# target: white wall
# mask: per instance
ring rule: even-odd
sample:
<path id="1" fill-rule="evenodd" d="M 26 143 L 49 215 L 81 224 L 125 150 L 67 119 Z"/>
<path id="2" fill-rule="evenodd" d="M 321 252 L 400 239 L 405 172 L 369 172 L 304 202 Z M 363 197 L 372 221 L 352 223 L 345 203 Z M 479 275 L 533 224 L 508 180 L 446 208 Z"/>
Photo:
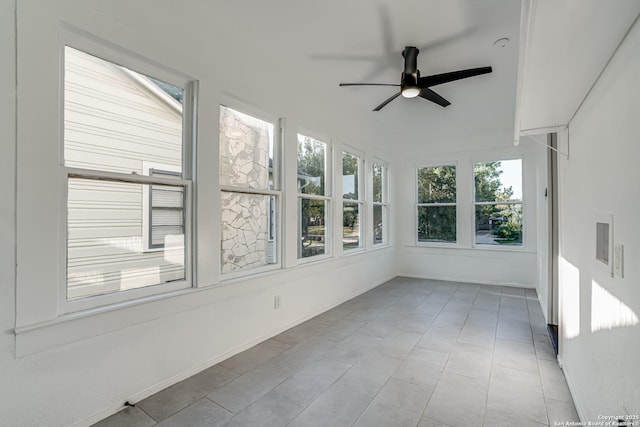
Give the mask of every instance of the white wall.
<path id="1" fill-rule="evenodd" d="M 303 77 L 288 74 L 286 60 L 275 61 L 253 47 L 251 40 L 232 40 L 224 35 L 239 25 L 213 13 L 211 5 L 194 1 L 186 11 L 181 1 L 81 1 L 61 0 L 18 3 L 18 138 L 15 142 L 14 4 L 0 3 L 2 98 L 0 102 L 1 138 L 9 142 L 0 144 L 0 194 L 7 195 L 0 206 L 0 374 L 0 425 L 35 425 L 48 426 L 87 425 L 118 410 L 126 400 L 136 401 L 322 311 L 395 276 L 394 247 L 390 247 L 296 267 L 296 225 L 295 168 L 287 167 L 285 221 L 287 250 L 284 261 L 289 269 L 221 283 L 219 271 L 220 242 L 217 147 L 219 104 L 233 95 L 270 115 L 287 117 L 285 155 L 295 159 L 296 131 L 308 129 L 335 139 L 337 151 L 343 142 L 394 165 L 393 153 L 386 145 L 389 134 L 365 114 L 347 120 L 329 106 L 332 102 L 319 89 L 307 88 L 311 103 L 281 88 L 304 84 Z M 198 283 L 203 289 L 142 304 L 61 317 L 57 313 L 60 244 L 59 225 L 64 212 L 59 174 L 59 31 L 61 22 L 120 46 L 160 64 L 194 77 L 200 81 L 198 168 L 199 185 L 198 212 L 200 219 L 197 245 Z M 273 297 L 281 295 L 281 309 L 273 310 Z M 16 256 L 19 267 L 14 276 Z M 262 78 L 253 78 L 258 69 Z"/>
<path id="2" fill-rule="evenodd" d="M 15 154 L 16 150 L 15 119 L 15 61 L 16 57 L 15 44 L 15 2 L 0 2 L 0 55 L 3 59 L 0 63 L 0 91 L 3 95 L 0 99 L 0 194 L 4 195 L 0 206 L 0 367 L 13 363 L 14 337 L 9 331 L 13 326 L 15 319 Z M 4 376 L 0 373 L 0 380 L 5 385 Z M 0 414 L 4 411 L 0 402 Z"/>
<path id="3" fill-rule="evenodd" d="M 538 244 L 546 244 L 538 237 L 538 206 L 544 203 L 544 182 L 539 181 L 538 176 L 546 171 L 545 147 L 528 141 L 517 147 L 512 146 L 510 132 L 493 132 L 463 137 L 430 136 L 413 147 L 411 154 L 403 159 L 401 169 L 395 183 L 395 190 L 404 202 L 397 209 L 397 220 L 405 226 L 398 230 L 398 273 L 404 276 L 500 285 L 507 285 L 536 288 L 539 282 L 538 259 Z M 518 157 L 523 158 L 524 246 L 514 248 L 474 248 L 473 199 L 473 162 L 499 160 Z M 421 165 L 433 165 L 456 161 L 458 181 L 458 226 L 457 243 L 455 247 L 433 244 L 428 246 L 416 245 L 415 208 L 415 168 Z"/>
<path id="4" fill-rule="evenodd" d="M 638 119 L 640 115 L 640 87 L 638 83 L 640 72 L 640 26 L 636 23 L 569 126 L 569 148 L 569 159 L 560 158 L 560 253 L 561 330 L 560 355 L 564 370 L 580 416 L 584 420 L 597 420 L 598 415 L 627 414 L 640 415 L 640 370 L 637 363 L 640 350 L 640 266 L 637 261 L 640 257 L 640 202 L 638 197 L 640 145 L 638 141 Z M 595 219 L 599 213 L 613 213 L 614 242 L 624 242 L 625 257 L 624 278 L 611 277 L 604 265 L 595 260 Z"/>

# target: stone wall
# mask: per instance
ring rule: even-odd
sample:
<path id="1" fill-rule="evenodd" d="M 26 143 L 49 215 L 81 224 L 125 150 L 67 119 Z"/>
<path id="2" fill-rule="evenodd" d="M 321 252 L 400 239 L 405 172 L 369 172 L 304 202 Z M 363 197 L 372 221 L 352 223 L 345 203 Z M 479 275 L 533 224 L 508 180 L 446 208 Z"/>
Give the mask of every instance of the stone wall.
<path id="1" fill-rule="evenodd" d="M 222 273 L 254 268 L 275 262 L 269 240 L 270 196 L 224 191 L 221 194 L 221 224 L 222 228 L 221 259 Z M 221 107 L 220 126 L 220 182 L 222 186 L 229 186 L 263 190 L 269 188 L 270 177 L 269 164 L 269 149 L 274 127 L 268 123 L 243 114 L 225 107 Z"/>

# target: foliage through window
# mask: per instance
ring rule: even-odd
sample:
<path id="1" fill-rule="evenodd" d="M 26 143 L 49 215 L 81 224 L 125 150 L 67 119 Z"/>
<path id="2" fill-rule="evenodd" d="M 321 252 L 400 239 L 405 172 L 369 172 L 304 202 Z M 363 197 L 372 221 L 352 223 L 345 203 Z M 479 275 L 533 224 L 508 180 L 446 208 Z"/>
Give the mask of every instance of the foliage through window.
<path id="1" fill-rule="evenodd" d="M 373 199 L 372 203 L 373 209 L 373 244 L 376 245 L 386 243 L 387 237 L 387 224 L 388 211 L 387 194 L 387 167 L 382 163 L 378 162 L 374 162 L 372 166 L 372 195 Z"/>
<path id="2" fill-rule="evenodd" d="M 474 163 L 475 199 L 475 244 L 482 245 L 522 246 L 523 240 L 522 159 Z"/>
<path id="3" fill-rule="evenodd" d="M 450 165 L 423 167 L 417 169 L 417 234 L 418 242 L 436 242 L 455 243 L 457 239 L 457 217 L 456 166 Z"/>
<path id="4" fill-rule="evenodd" d="M 327 222 L 330 200 L 327 188 L 327 177 L 329 173 L 328 162 L 328 148 L 326 143 L 304 135 L 298 134 L 297 143 L 297 177 L 298 199 L 298 259 L 328 254 L 327 236 Z"/>
<path id="5" fill-rule="evenodd" d="M 362 161 L 360 157 L 354 154 L 343 152 L 342 161 L 343 204 L 343 225 L 343 250 L 350 250 L 362 247 L 361 231 L 362 225 L 362 218 L 364 203 L 360 189 L 360 181 L 362 165 Z"/>
<path id="6" fill-rule="evenodd" d="M 220 106 L 220 148 L 219 153 L 221 196 L 221 270 L 223 274 L 233 272 L 250 270 L 276 264 L 278 260 L 277 233 L 277 217 L 280 197 L 275 138 L 275 124 L 268 122 L 225 106 Z"/>
<path id="7" fill-rule="evenodd" d="M 150 294 L 189 286 L 186 264 L 188 227 L 190 178 L 184 163 L 186 118 L 184 108 L 188 83 L 177 77 L 175 82 L 169 82 L 148 76 L 65 45 L 64 52 L 64 168 L 67 186 L 66 215 L 66 298 L 77 304 L 83 298 L 163 285 Z M 143 165 L 147 162 L 168 164 L 175 173 L 152 173 Z M 152 207 L 146 218 L 144 205 Z M 157 249 L 149 253 L 149 245 Z"/>

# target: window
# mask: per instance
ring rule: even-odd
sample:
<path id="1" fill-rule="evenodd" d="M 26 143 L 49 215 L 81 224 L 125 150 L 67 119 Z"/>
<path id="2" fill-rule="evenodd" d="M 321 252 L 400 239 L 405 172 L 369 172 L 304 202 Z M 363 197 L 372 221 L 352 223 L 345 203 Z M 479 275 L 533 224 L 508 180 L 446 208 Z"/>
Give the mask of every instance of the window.
<path id="1" fill-rule="evenodd" d="M 456 227 L 457 219 L 456 169 L 455 165 L 442 165 L 440 166 L 421 167 L 417 169 L 417 234 L 418 242 L 432 242 L 455 243 L 457 239 L 457 231 Z"/>
<path id="2" fill-rule="evenodd" d="M 475 245 L 523 246 L 523 239 L 522 161 L 522 159 L 509 160 L 474 163 L 475 203 Z"/>
<path id="3" fill-rule="evenodd" d="M 328 254 L 328 241 L 327 223 L 330 201 L 327 179 L 329 175 L 329 161 L 327 144 L 313 138 L 298 134 L 297 151 L 297 176 L 298 198 L 298 259 Z"/>
<path id="4" fill-rule="evenodd" d="M 184 232 L 184 208 L 183 203 L 184 195 L 181 189 L 164 186 L 153 185 L 148 188 L 143 188 L 143 242 L 145 251 L 154 251 L 165 247 L 165 236 L 173 234 L 180 234 Z M 143 160 L 143 174 L 149 176 L 180 177 L 179 169 L 165 164 L 154 164 Z"/>
<path id="5" fill-rule="evenodd" d="M 220 106 L 220 156 L 221 214 L 222 239 L 221 244 L 221 270 L 223 274 L 256 269 L 278 264 L 278 211 L 282 194 L 279 189 L 278 161 L 276 139 L 281 137 L 274 134 L 276 127 L 274 123 L 268 122 L 225 106 Z"/>
<path id="6" fill-rule="evenodd" d="M 387 243 L 388 239 L 387 234 L 388 202 L 387 187 L 388 189 L 387 178 L 387 167 L 381 162 L 374 162 L 372 166 L 373 212 L 373 244 L 376 245 Z"/>
<path id="7" fill-rule="evenodd" d="M 169 75 L 153 78 L 66 45 L 64 52 L 64 156 L 63 169 L 66 181 L 66 300 L 80 308 L 99 305 L 126 298 L 123 291 L 131 297 L 190 287 L 189 254 L 191 179 L 189 127 L 192 106 L 184 101 L 191 98 L 192 85 L 181 78 Z M 154 170 L 145 164 L 166 164 L 166 170 Z M 87 302 L 88 297 L 102 296 L 99 301 Z M 145 292 L 131 292 L 147 288 Z"/>
<path id="8" fill-rule="evenodd" d="M 362 161 L 359 156 L 347 152 L 343 152 L 342 162 L 343 202 L 342 217 L 343 239 L 343 250 L 347 251 L 353 249 L 362 248 L 361 230 L 362 224 L 362 216 L 364 208 L 363 193 L 361 183 L 361 177 Z"/>

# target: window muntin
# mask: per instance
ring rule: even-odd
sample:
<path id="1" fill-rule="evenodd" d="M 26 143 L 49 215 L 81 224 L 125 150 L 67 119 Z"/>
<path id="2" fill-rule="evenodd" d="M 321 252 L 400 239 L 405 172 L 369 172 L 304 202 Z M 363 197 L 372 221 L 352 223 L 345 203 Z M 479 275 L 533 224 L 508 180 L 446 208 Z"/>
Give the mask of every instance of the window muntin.
<path id="1" fill-rule="evenodd" d="M 342 215 L 342 226 L 343 230 L 342 237 L 344 251 L 356 249 L 363 247 L 362 236 L 362 215 L 364 211 L 364 201 L 362 197 L 363 193 L 360 189 L 361 185 L 360 179 L 362 175 L 360 171 L 362 170 L 362 160 L 360 156 L 347 152 L 343 152 L 342 159 L 342 174 L 343 192 Z"/>
<path id="2" fill-rule="evenodd" d="M 186 82 L 181 86 L 156 79 L 65 45 L 64 52 L 64 74 L 63 169 L 66 181 L 66 255 L 65 302 L 74 302 L 65 311 L 96 306 L 127 299 L 124 295 L 112 298 L 106 296 L 143 288 L 153 288 L 148 292 L 129 294 L 139 296 L 189 287 L 188 250 L 190 182 L 185 166 L 185 152 L 189 152 L 185 137 L 190 114 L 185 115 L 184 100 L 191 84 Z M 157 212 L 157 223 L 174 223 L 180 226 L 157 229 L 155 235 L 156 251 L 150 253 L 144 238 L 144 212 L 145 198 L 154 193 L 154 188 L 172 192 L 174 205 L 171 220 Z M 144 162 L 158 162 L 169 165 L 176 172 L 170 176 L 148 174 Z M 96 296 L 105 296 L 98 300 L 78 301 Z"/>
<path id="3" fill-rule="evenodd" d="M 330 171 L 328 151 L 328 144 L 313 138 L 298 133 L 297 140 L 297 176 L 298 198 L 298 259 L 302 259 L 329 254 L 329 248 L 330 234 L 328 229 L 330 206 L 330 199 L 327 182 Z"/>
<path id="4" fill-rule="evenodd" d="M 275 136 L 275 124 L 225 106 L 220 106 L 220 159 L 221 207 L 221 270 L 222 274 L 255 270 L 265 267 L 277 265 L 279 261 L 278 216 L 281 194 L 278 187 L 278 167 Z"/>
<path id="5" fill-rule="evenodd" d="M 522 186 L 522 159 L 495 161 L 474 163 L 475 216 L 475 245 L 489 245 L 510 247 L 523 245 L 523 209 Z"/>
<path id="6" fill-rule="evenodd" d="M 457 196 L 456 165 L 440 165 L 438 166 L 421 167 L 417 169 L 417 238 L 419 242 L 456 243 L 457 239 Z"/>
<path id="7" fill-rule="evenodd" d="M 382 162 L 373 162 L 372 167 L 372 195 L 373 217 L 373 244 L 377 245 L 386 243 L 387 237 L 387 214 L 388 207 L 387 190 L 387 168 Z"/>

